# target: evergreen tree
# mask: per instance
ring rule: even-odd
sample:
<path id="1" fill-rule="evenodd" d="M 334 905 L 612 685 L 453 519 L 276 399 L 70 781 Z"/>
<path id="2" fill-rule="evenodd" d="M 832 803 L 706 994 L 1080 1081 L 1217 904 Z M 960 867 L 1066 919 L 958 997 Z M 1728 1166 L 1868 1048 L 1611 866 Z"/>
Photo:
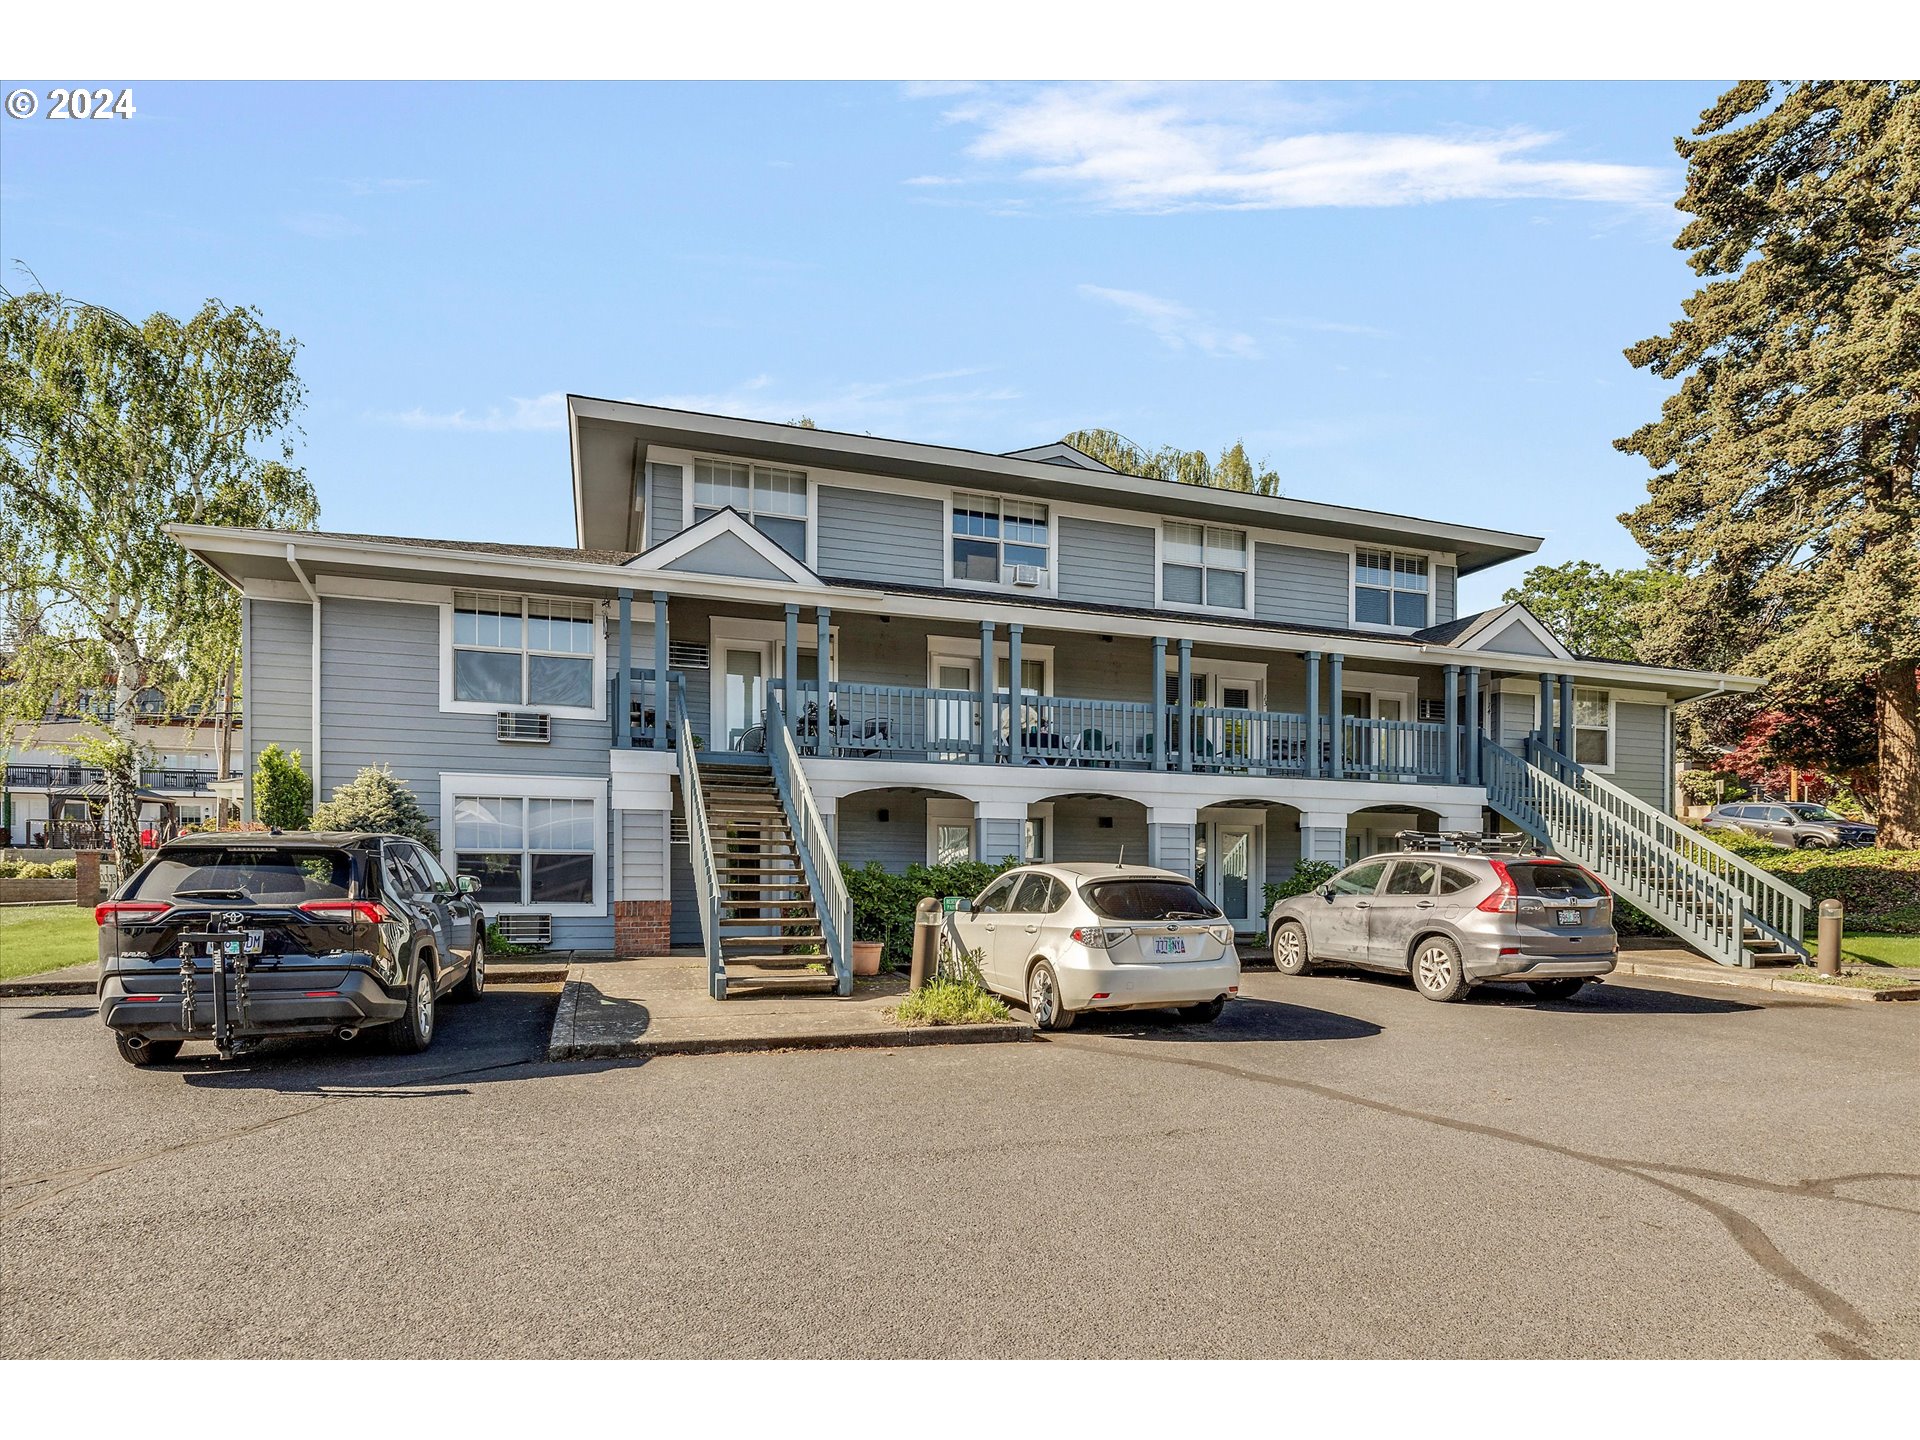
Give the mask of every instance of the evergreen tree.
<path id="1" fill-rule="evenodd" d="M 1642 653 L 1642 618 L 1647 607 L 1672 583 L 1672 577 L 1645 569 L 1611 571 L 1590 561 L 1574 561 L 1555 566 L 1533 566 L 1524 574 L 1521 585 L 1503 592 L 1502 601 L 1523 603 L 1573 654 L 1604 659 L 1657 661 L 1659 657 Z"/>
<path id="2" fill-rule="evenodd" d="M 336 788 L 332 798 L 313 813 L 313 828 L 317 830 L 399 835 L 418 840 L 437 852 L 440 843 L 423 808 L 409 790 L 386 766 L 363 768 L 349 784 Z"/>
<path id="3" fill-rule="evenodd" d="M 1669 659 L 1769 673 L 1779 699 L 1870 682 L 1876 689 L 1881 843 L 1920 848 L 1920 487 L 1920 81 L 1740 82 L 1676 145 L 1689 167 L 1680 209 L 1692 216 L 1675 242 L 1704 281 L 1667 332 L 1628 349 L 1630 362 L 1678 385 L 1658 419 L 1615 443 L 1654 466 L 1648 501 L 1622 518 L 1658 566 L 1685 578 L 1653 616 L 1645 641 Z"/>
<path id="4" fill-rule="evenodd" d="M 313 784 L 302 768 L 302 753 L 297 749 L 288 754 L 277 743 L 266 745 L 259 755 L 253 780 L 254 815 L 261 823 L 280 830 L 303 830 L 308 827 L 313 795 Z"/>

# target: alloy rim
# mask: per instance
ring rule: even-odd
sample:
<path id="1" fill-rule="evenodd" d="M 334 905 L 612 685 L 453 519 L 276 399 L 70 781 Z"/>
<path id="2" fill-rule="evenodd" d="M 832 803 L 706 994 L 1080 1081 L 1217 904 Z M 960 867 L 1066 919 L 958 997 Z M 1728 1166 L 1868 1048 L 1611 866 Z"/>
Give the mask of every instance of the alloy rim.
<path id="1" fill-rule="evenodd" d="M 486 959 L 483 941 L 476 939 L 473 949 L 472 957 L 473 987 L 476 993 L 484 988 Z"/>
<path id="2" fill-rule="evenodd" d="M 1043 968 L 1038 968 L 1034 973 L 1031 989 L 1029 1008 L 1036 1023 L 1043 1026 L 1051 1021 L 1054 1011 L 1053 988 L 1050 974 Z"/>
<path id="3" fill-rule="evenodd" d="M 1451 981 L 1451 958 L 1446 951 L 1434 947 L 1423 950 L 1418 960 L 1419 977 L 1423 987 L 1435 990 L 1444 989 Z"/>
<path id="4" fill-rule="evenodd" d="M 416 1020 L 418 1029 L 423 1038 L 431 1035 L 434 1021 L 433 985 L 431 975 L 423 964 L 416 985 Z"/>
<path id="5" fill-rule="evenodd" d="M 1300 951 L 1300 941 L 1298 933 L 1290 928 L 1280 930 L 1276 943 L 1276 956 L 1283 964 L 1290 967 L 1297 963 Z"/>

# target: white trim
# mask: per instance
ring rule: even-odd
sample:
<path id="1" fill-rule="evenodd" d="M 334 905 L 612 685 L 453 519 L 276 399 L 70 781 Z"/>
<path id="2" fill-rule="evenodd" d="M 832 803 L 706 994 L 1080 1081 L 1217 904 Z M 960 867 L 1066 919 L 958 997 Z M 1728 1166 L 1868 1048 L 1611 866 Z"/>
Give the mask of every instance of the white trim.
<path id="1" fill-rule="evenodd" d="M 933 796 L 926 800 L 926 863 L 930 866 L 938 865 L 938 832 L 943 826 L 964 829 L 968 836 L 967 860 L 973 860 L 978 845 L 974 821 L 974 808 L 971 802 L 942 796 Z"/>
<path id="2" fill-rule="evenodd" d="M 1451 642 L 1451 649 L 1472 653 L 1514 657 L 1520 660 L 1534 662 L 1549 658 L 1564 662 L 1574 661 L 1572 654 L 1525 605 L 1519 602 L 1509 602 L 1480 614 L 1471 625 Z M 1516 621 L 1550 650 L 1550 656 L 1488 649 L 1486 641 L 1504 633 L 1510 623 Z"/>
<path id="3" fill-rule="evenodd" d="M 976 634 L 970 645 L 965 636 L 934 634 L 927 636 L 928 651 L 927 688 L 938 689 L 937 668 L 941 662 L 971 664 L 975 678 L 974 688 L 978 689 L 981 679 L 978 673 L 981 650 Z M 1027 643 L 1023 634 L 1022 661 L 1039 660 L 1043 667 L 1043 687 L 1039 694 L 1048 697 L 1054 696 L 1055 648 L 1051 643 Z M 1005 627 L 997 627 L 994 644 L 995 674 L 989 681 L 997 694 L 997 661 L 1011 658 L 1010 642 L 999 637 Z M 1018 686 L 1018 678 L 1010 674 L 1009 693 Z"/>
<path id="4" fill-rule="evenodd" d="M 1059 556 L 1059 507 L 1050 499 L 1036 501 L 1028 497 L 1007 495 L 990 487 L 955 486 L 938 487 L 942 511 L 941 557 L 942 585 L 953 589 L 981 593 L 1019 595 L 1030 594 L 1058 598 Z M 959 493 L 988 495 L 1002 504 L 1011 499 L 1018 503 L 1037 504 L 1046 507 L 1048 532 L 1046 584 L 1035 587 L 1016 586 L 1007 581 L 986 581 L 962 579 L 953 575 L 953 535 L 954 496 Z M 851 476 L 863 482 L 859 488 L 880 493 L 913 493 L 870 484 L 873 477 Z M 1001 569 L 1005 570 L 1004 535 L 996 542 L 1002 546 Z"/>
<path id="5" fill-rule="evenodd" d="M 572 604 L 587 603 L 595 613 L 590 628 L 594 643 L 591 656 L 593 705 L 586 707 L 530 704 L 523 699 L 517 704 L 458 700 L 454 699 L 453 631 L 454 599 L 450 588 L 446 599 L 438 604 L 440 624 L 439 651 L 440 687 L 439 709 L 443 713 L 493 715 L 503 710 L 533 711 L 561 719 L 605 720 L 606 714 L 607 650 L 606 628 L 607 602 L 582 596 L 546 595 L 507 588 L 496 588 L 491 592 L 520 599 L 523 604 L 522 654 L 526 655 L 524 610 L 526 601 L 541 600 Z M 476 585 L 477 591 L 489 588 Z"/>
<path id="6" fill-rule="evenodd" d="M 1246 709 L 1265 710 L 1268 679 L 1268 663 L 1260 661 L 1245 661 L 1208 656 L 1190 657 L 1189 675 L 1207 678 L 1210 698 L 1202 708 L 1220 708 L 1219 691 L 1223 682 L 1230 684 L 1246 683 L 1251 687 L 1253 703 Z M 1177 677 L 1179 669 L 1177 647 L 1170 646 L 1164 675 Z"/>
<path id="7" fill-rule="evenodd" d="M 501 774 L 442 771 L 440 787 L 440 861 L 450 874 L 457 874 L 453 803 L 459 795 L 531 799 L 591 799 L 594 803 L 594 850 L 592 899 L 588 903 L 570 902 L 561 904 L 485 902 L 488 913 L 537 913 L 570 918 L 608 915 L 608 779 L 592 777 Z"/>
<path id="8" fill-rule="evenodd" d="M 1256 545 L 1255 532 L 1248 526 L 1216 524 L 1177 517 L 1164 517 L 1154 527 L 1154 607 L 1174 614 L 1221 615 L 1251 618 L 1256 615 L 1255 573 Z M 1204 531 L 1209 528 L 1235 530 L 1241 534 L 1244 548 L 1243 586 L 1244 606 L 1239 608 L 1167 600 L 1164 593 L 1165 545 L 1165 528 L 1171 524 L 1194 525 L 1203 530 L 1202 591 L 1204 596 L 1205 588 Z"/>
<path id="9" fill-rule="evenodd" d="M 1024 857 L 1025 838 L 1023 821 L 1022 850 L 1025 863 L 1041 864 L 1053 862 L 1056 842 L 1055 805 L 1053 801 L 1032 802 L 1028 807 L 1026 822 L 1039 821 L 1043 823 L 1041 854 L 1035 857 Z"/>
<path id="10" fill-rule="evenodd" d="M 1389 545 L 1355 541 L 1350 549 L 1347 582 L 1349 628 L 1367 632 L 1406 635 L 1433 625 L 1436 601 L 1438 557 L 1434 552 L 1402 544 Z M 1390 564 L 1397 557 L 1420 558 L 1427 560 L 1426 619 L 1421 625 L 1405 626 L 1390 622 L 1362 622 L 1357 617 L 1357 592 L 1359 588 L 1357 552 L 1363 548 L 1373 552 L 1386 554 Z M 1390 583 L 1387 588 L 1390 616 L 1393 608 L 1393 597 L 1400 593 L 1417 593 L 1412 591 L 1402 591 Z M 1459 583 L 1456 569 L 1456 588 Z M 1369 585 L 1369 589 L 1381 588 Z"/>
<path id="11" fill-rule="evenodd" d="M 677 574 L 667 568 L 725 533 L 737 536 L 759 556 L 797 585 L 818 585 L 820 577 L 761 532 L 736 510 L 728 506 L 696 524 L 687 526 L 671 538 L 644 552 L 640 558 L 648 561 L 651 568 Z M 682 509 L 690 516 L 692 507 L 690 496 Z"/>

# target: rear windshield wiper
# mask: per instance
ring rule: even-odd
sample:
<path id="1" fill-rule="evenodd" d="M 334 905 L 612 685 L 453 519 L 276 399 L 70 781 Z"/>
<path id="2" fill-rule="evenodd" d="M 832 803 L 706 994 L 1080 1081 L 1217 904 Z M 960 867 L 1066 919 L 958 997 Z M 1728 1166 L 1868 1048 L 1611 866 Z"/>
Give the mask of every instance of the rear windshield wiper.
<path id="1" fill-rule="evenodd" d="M 175 898 L 216 898 L 245 899 L 249 898 L 243 890 L 229 888 L 207 888 L 205 889 L 181 889 L 174 892 Z"/>
<path id="2" fill-rule="evenodd" d="M 1168 911 L 1162 918 L 1168 920 L 1199 919 L 1211 918 L 1208 912 Z"/>

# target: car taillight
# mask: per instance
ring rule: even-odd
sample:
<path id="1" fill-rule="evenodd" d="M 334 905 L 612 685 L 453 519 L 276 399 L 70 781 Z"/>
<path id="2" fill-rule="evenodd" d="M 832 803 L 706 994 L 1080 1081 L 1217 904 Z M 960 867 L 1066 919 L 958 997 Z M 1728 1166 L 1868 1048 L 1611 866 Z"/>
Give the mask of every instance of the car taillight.
<path id="1" fill-rule="evenodd" d="M 1105 949 L 1124 942 L 1132 933 L 1129 929 L 1121 927 L 1081 927 L 1073 930 L 1070 937 L 1075 942 L 1092 949 Z"/>
<path id="2" fill-rule="evenodd" d="M 139 916 L 163 913 L 171 908 L 170 904 L 163 902 L 118 901 L 102 903 L 93 908 L 96 926 L 103 926 L 110 920 L 118 921 L 121 916 Z"/>
<path id="3" fill-rule="evenodd" d="M 1489 863 L 1499 880 L 1499 888 L 1477 904 L 1476 910 L 1491 913 L 1517 913 L 1517 890 L 1507 866 L 1499 859 L 1490 859 Z"/>
<path id="4" fill-rule="evenodd" d="M 333 914 L 351 911 L 351 917 L 377 925 L 386 922 L 389 916 L 383 905 L 375 902 L 342 900 L 305 901 L 298 907 L 302 912 L 318 914 Z"/>

